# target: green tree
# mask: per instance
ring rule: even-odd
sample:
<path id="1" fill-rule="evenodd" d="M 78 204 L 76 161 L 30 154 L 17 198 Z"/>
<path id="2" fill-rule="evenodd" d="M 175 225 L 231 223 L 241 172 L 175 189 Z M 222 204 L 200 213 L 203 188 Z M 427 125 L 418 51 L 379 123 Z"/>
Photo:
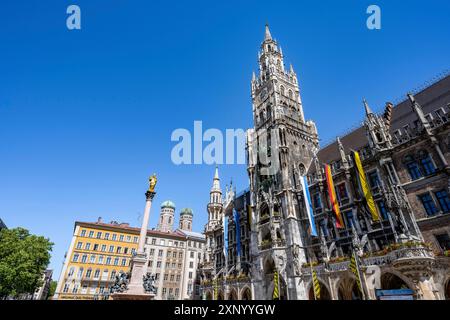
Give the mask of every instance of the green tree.
<path id="1" fill-rule="evenodd" d="M 0 232 L 0 299 L 4 299 L 9 296 L 16 297 L 21 294 L 32 293 L 42 284 L 42 275 L 50 260 L 50 252 L 54 244 L 44 237 L 30 234 L 28 230 L 19 227 L 14 229 L 2 229 Z"/>
<path id="2" fill-rule="evenodd" d="M 48 293 L 48 295 L 46 299 L 49 300 L 47 299 L 52 299 L 53 296 L 56 290 L 57 285 L 57 281 L 53 281 L 55 280 L 51 281 L 50 286 Z"/>

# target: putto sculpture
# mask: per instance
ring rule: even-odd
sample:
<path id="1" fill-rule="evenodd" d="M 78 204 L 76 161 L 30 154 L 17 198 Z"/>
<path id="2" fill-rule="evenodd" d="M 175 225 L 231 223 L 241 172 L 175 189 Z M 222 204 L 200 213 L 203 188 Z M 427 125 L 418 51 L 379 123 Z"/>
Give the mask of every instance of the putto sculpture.
<path id="1" fill-rule="evenodd" d="M 154 275 L 150 273 L 146 273 L 143 277 L 143 284 L 144 290 L 147 294 L 148 293 L 156 294 L 155 277 Z"/>
<path id="2" fill-rule="evenodd" d="M 114 285 L 111 287 L 110 291 L 111 293 L 115 293 L 119 292 L 121 293 L 125 292 L 128 288 L 129 281 L 130 275 L 129 273 L 126 273 L 122 271 L 120 271 L 116 276 Z"/>

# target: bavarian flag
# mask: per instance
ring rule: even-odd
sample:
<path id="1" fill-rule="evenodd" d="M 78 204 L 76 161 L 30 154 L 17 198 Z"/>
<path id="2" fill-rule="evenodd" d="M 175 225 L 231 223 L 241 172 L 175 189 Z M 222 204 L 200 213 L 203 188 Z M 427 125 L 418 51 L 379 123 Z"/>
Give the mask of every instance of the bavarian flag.
<path id="1" fill-rule="evenodd" d="M 274 282 L 273 280 L 274 285 L 273 296 L 273 300 L 279 300 L 279 276 L 277 271 L 275 271 L 273 276 L 274 278 Z"/>
<path id="2" fill-rule="evenodd" d="M 327 164 L 326 166 L 325 164 L 326 182 L 327 180 L 328 193 L 331 205 L 334 212 L 336 216 L 336 227 L 339 228 L 344 228 L 344 225 L 340 211 L 339 205 L 337 199 L 333 180 L 330 166 Z"/>
<path id="3" fill-rule="evenodd" d="M 350 268 L 351 272 L 355 275 L 358 288 L 359 289 L 361 293 L 363 293 L 360 278 L 360 276 L 358 264 L 355 252 L 353 252 L 350 263 Z"/>
<path id="4" fill-rule="evenodd" d="M 314 295 L 316 300 L 319 300 L 320 298 L 321 291 L 320 290 L 320 283 L 318 279 L 317 274 L 315 270 L 313 270 L 312 273 L 313 285 Z"/>
<path id="5" fill-rule="evenodd" d="M 371 214 L 373 222 L 374 221 L 379 221 L 380 219 L 379 214 L 374 201 L 370 188 L 367 182 L 366 176 L 361 162 L 360 157 L 358 152 L 355 151 L 353 152 L 355 164 L 358 172 L 359 181 L 369 210 Z"/>

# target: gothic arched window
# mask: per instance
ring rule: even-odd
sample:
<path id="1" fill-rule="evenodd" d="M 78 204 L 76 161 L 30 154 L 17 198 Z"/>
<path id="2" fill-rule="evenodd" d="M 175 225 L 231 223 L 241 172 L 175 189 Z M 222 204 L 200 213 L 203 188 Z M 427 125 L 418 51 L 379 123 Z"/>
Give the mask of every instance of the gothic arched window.
<path id="1" fill-rule="evenodd" d="M 285 95 L 285 90 L 284 86 L 280 86 L 280 91 L 282 95 Z"/>
<path id="2" fill-rule="evenodd" d="M 288 96 L 291 100 L 293 98 L 293 94 L 292 90 L 289 90 L 288 92 Z"/>

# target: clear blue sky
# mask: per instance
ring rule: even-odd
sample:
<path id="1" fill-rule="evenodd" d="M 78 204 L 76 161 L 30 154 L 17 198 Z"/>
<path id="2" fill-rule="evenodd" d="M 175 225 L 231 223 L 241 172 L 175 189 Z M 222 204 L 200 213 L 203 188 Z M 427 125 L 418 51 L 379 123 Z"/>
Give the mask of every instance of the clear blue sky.
<path id="1" fill-rule="evenodd" d="M 257 69 L 256 59 L 265 23 L 270 23 L 272 34 L 282 46 L 287 64 L 292 62 L 299 77 L 306 118 L 316 121 L 322 141 L 329 140 L 363 119 L 361 99 L 366 96 L 373 109 L 380 110 L 388 100 L 394 100 L 449 67 L 450 38 L 449 1 L 286 1 L 143 1 L 81 0 L 27 1 L 18 0 L 0 2 L 0 216 L 9 227 L 23 226 L 34 233 L 47 236 L 55 243 L 51 265 L 58 277 L 65 252 L 68 248 L 75 220 L 95 221 L 99 215 L 105 220 L 125 221 L 137 226 L 144 206 L 144 194 L 149 174 L 155 172 L 160 176 L 150 224 L 155 227 L 160 202 L 169 198 L 177 204 L 177 214 L 183 206 L 194 209 L 194 230 L 201 231 L 206 220 L 206 208 L 214 167 L 205 165 L 176 166 L 170 161 L 171 133 L 176 128 L 192 128 L 194 120 L 202 120 L 204 128 L 247 128 L 252 126 L 250 91 L 251 72 Z M 220 166 L 223 187 L 232 177 L 239 191 L 247 186 L 246 165 Z M 382 30 L 373 32 L 366 28 L 366 7 L 377 3 L 382 9 Z M 66 27 L 66 7 L 71 4 L 79 5 L 82 12 L 82 31 L 69 31 Z"/>

